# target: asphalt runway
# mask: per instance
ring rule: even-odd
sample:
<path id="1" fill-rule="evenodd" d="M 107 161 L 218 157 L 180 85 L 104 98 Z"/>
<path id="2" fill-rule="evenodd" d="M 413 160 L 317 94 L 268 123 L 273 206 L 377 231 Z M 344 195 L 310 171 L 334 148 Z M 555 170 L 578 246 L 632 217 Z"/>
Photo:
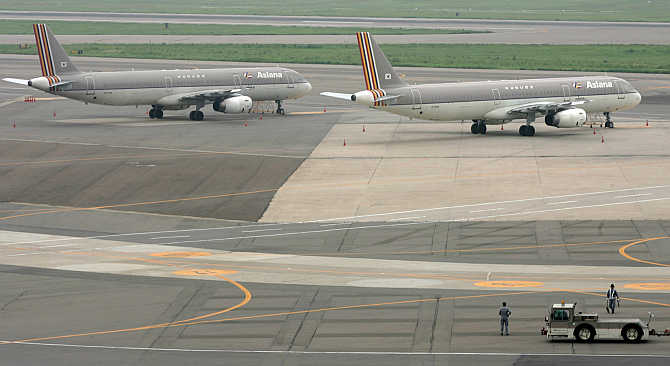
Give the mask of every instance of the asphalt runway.
<path id="1" fill-rule="evenodd" d="M 636 345 L 610 341 L 591 344 L 549 343 L 539 333 L 548 305 L 564 300 L 578 302 L 583 310 L 602 312 L 604 288 L 614 281 L 623 297 L 620 316 L 646 317 L 649 310 L 655 312 L 657 329 L 670 327 L 670 220 L 667 151 L 668 75 L 622 74 L 643 93 L 643 104 L 634 110 L 614 115 L 616 129 L 589 128 L 561 130 L 538 127 L 538 135 L 530 139 L 517 136 L 514 123 L 486 136 L 471 136 L 466 123 L 420 123 L 317 96 L 322 90 L 351 91 L 362 88 L 358 66 L 286 65 L 304 74 L 315 87 L 310 96 L 286 104 L 290 116 L 259 115 L 229 116 L 205 110 L 207 120 L 196 123 L 186 120 L 184 111 L 169 111 L 164 121 L 148 120 L 143 109 L 84 105 L 4 84 L 0 90 L 0 178 L 0 294 L 0 342 L 4 360 L 13 364 L 144 364 L 225 363 L 274 365 L 333 364 L 445 364 L 540 365 L 557 362 L 665 365 L 670 356 L 667 337 Z M 410 82 L 506 79 L 568 75 L 561 72 L 398 68 Z M 80 69 L 95 70 L 245 66 L 232 63 L 76 58 Z M 34 57 L 1 55 L 0 62 L 10 66 L 6 76 L 31 77 L 39 71 Z M 507 300 L 513 308 L 511 337 L 498 336 L 497 306 Z M 37 103 L 23 103 L 26 95 L 38 96 Z"/>
<path id="2" fill-rule="evenodd" d="M 432 28 L 484 30 L 494 32 L 485 34 L 449 35 L 375 36 L 380 43 L 456 43 L 553 44 L 670 44 L 670 24 L 663 23 L 546 21 L 454 19 L 320 17 L 308 16 L 259 16 L 200 14 L 164 14 L 61 12 L 46 11 L 42 12 L 0 11 L 0 19 L 90 21 L 209 24 L 246 24 L 265 25 L 372 28 L 377 27 Z M 93 42 L 134 43 L 138 42 L 203 43 L 354 43 L 356 39 L 338 36 L 298 36 L 294 35 L 284 36 L 271 35 L 247 36 L 79 36 L 59 35 L 59 40 L 65 43 Z M 0 43 L 32 42 L 29 36 L 12 36 L 2 35 Z"/>

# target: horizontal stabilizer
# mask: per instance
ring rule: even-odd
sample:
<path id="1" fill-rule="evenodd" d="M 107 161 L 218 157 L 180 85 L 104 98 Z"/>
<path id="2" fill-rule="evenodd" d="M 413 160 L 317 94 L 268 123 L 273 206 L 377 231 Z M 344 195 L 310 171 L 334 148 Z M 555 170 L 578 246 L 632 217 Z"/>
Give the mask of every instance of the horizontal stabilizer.
<path id="1" fill-rule="evenodd" d="M 351 98 L 352 94 L 348 94 L 331 92 L 323 92 L 319 94 L 323 96 L 331 97 L 339 99 L 351 101 L 352 100 Z"/>
<path id="2" fill-rule="evenodd" d="M 1 80 L 12 83 L 17 84 L 28 86 L 28 80 L 12 78 L 4 78 Z"/>
<path id="3" fill-rule="evenodd" d="M 375 99 L 375 102 L 382 102 L 384 101 L 396 99 L 400 97 L 401 96 L 395 95 L 388 95 L 390 96 L 385 96 Z"/>

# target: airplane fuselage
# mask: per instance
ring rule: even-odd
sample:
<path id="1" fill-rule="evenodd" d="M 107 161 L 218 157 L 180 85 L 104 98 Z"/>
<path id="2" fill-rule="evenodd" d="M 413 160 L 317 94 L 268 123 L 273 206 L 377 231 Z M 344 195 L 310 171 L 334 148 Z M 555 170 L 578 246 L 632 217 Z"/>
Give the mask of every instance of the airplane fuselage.
<path id="1" fill-rule="evenodd" d="M 612 77 L 597 76 L 590 77 L 533 79 L 413 85 L 383 91 L 388 95 L 399 95 L 397 99 L 371 105 L 374 108 L 417 119 L 449 121 L 464 120 L 485 120 L 489 124 L 496 124 L 508 122 L 514 119 L 525 119 L 525 115 L 516 115 L 503 113 L 508 107 L 540 102 L 549 102 L 556 103 L 585 101 L 578 107 L 589 113 L 598 113 L 619 111 L 633 108 L 638 105 L 641 99 L 639 92 L 623 79 Z"/>
<path id="2" fill-rule="evenodd" d="M 239 94 L 248 96 L 255 101 L 273 101 L 299 98 L 311 91 L 311 85 L 297 72 L 284 68 L 233 68 L 229 69 L 200 69 L 102 72 L 82 73 L 67 76 L 69 84 L 50 88 L 46 82 L 40 85 L 33 79 L 32 86 L 48 92 L 88 103 L 120 106 L 127 105 L 157 105 L 167 109 L 181 109 L 189 107 L 169 97 L 171 96 L 206 90 L 239 90 Z"/>

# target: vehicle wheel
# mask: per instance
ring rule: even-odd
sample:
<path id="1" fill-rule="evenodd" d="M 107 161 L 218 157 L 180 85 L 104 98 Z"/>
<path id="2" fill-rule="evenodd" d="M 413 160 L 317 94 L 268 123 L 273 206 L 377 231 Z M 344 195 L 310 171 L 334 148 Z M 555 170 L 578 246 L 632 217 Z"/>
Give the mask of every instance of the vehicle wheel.
<path id="1" fill-rule="evenodd" d="M 586 325 L 582 325 L 576 329 L 574 334 L 577 341 L 582 342 L 592 342 L 595 336 L 595 330 L 590 326 Z"/>
<path id="2" fill-rule="evenodd" d="M 155 109 L 151 108 L 153 109 L 150 109 L 149 114 L 150 119 L 152 119 L 156 118 L 155 111 L 156 113 Z"/>
<path id="3" fill-rule="evenodd" d="M 471 126 L 471 130 L 472 134 L 479 134 L 480 132 L 479 124 L 477 123 L 473 123 Z"/>
<path id="4" fill-rule="evenodd" d="M 635 343 L 639 342 L 641 340 L 643 332 L 642 330 L 639 326 L 635 325 L 628 325 L 623 328 L 622 333 L 623 337 L 626 342 Z"/>
<path id="5" fill-rule="evenodd" d="M 527 136 L 528 126 L 526 125 L 521 125 L 519 129 L 519 134 L 522 136 Z"/>
<path id="6" fill-rule="evenodd" d="M 481 126 L 479 126 L 479 133 L 483 135 L 486 134 L 487 130 L 486 126 L 485 124 L 481 124 Z"/>
<path id="7" fill-rule="evenodd" d="M 155 118 L 160 119 L 164 118 L 163 117 L 163 111 L 159 109 L 154 112 L 154 114 Z"/>
<path id="8" fill-rule="evenodd" d="M 195 120 L 195 111 L 191 111 L 189 114 L 189 120 Z"/>
<path id="9" fill-rule="evenodd" d="M 528 128 L 527 132 L 528 132 L 527 136 L 534 136 L 535 134 L 535 130 L 534 126 L 528 126 Z"/>

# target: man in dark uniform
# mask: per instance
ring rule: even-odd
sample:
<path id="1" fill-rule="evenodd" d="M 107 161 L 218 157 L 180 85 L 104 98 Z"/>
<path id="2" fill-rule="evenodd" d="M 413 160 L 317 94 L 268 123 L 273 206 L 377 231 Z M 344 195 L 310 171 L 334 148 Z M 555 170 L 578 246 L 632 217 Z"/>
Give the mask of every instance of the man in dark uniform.
<path id="1" fill-rule="evenodd" d="M 501 307 L 499 311 L 500 321 L 500 333 L 501 337 L 503 334 L 503 330 L 505 331 L 505 335 L 509 336 L 509 316 L 511 315 L 511 311 L 507 306 L 506 302 L 503 302 Z"/>
<path id="2" fill-rule="evenodd" d="M 607 300 L 607 304 L 606 309 L 608 313 L 614 314 L 616 305 L 618 305 L 615 303 L 619 300 L 619 296 L 615 288 L 614 284 L 611 284 L 609 289 L 606 294 Z"/>

